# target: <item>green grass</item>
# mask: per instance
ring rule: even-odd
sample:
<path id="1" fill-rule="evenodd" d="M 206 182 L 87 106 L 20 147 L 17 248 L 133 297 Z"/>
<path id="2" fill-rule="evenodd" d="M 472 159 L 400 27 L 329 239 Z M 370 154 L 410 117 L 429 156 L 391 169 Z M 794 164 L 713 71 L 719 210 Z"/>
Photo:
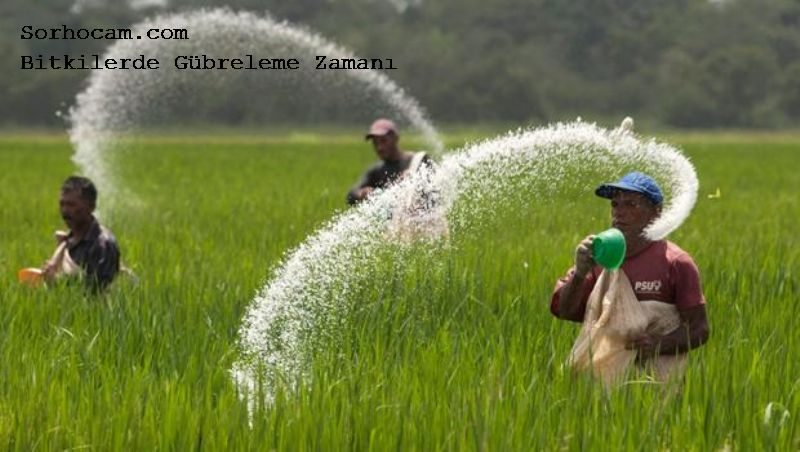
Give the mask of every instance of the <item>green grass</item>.
<path id="1" fill-rule="evenodd" d="M 800 135 L 765 142 L 748 136 L 675 136 L 696 165 L 702 188 L 693 215 L 670 238 L 694 255 L 702 274 L 712 329 L 711 342 L 693 353 L 683 389 L 670 392 L 654 385 L 630 384 L 608 395 L 588 381 L 571 377 L 560 368 L 577 333 L 577 325 L 556 320 L 548 313 L 549 294 L 556 279 L 567 269 L 577 240 L 607 224 L 607 205 L 596 198 L 543 200 L 493 217 L 467 235 L 452 237 L 456 247 L 429 253 L 401 262 L 375 262 L 381 278 L 361 289 L 358 300 L 339 337 L 313 355 L 312 379 L 293 393 L 279 392 L 273 406 L 258 406 L 251 419 L 227 372 L 236 358 L 236 335 L 247 305 L 285 253 L 344 207 L 344 192 L 374 157 L 363 141 L 238 137 L 150 140 L 124 161 L 121 178 L 140 193 L 145 204 L 106 218 L 122 245 L 124 261 L 140 276 L 140 283 L 121 280 L 104 299 L 87 298 L 73 286 L 36 291 L 16 285 L 16 269 L 41 263 L 53 251 L 52 231 L 62 227 L 57 210 L 58 186 L 73 171 L 69 144 L 62 136 L 13 136 L 0 138 L 2 246 L 0 250 L 0 448 L 15 450 L 95 449 L 100 450 L 204 449 L 301 450 L 538 450 L 542 449 L 669 450 L 798 450 L 800 446 L 800 334 L 797 330 L 800 252 L 797 223 L 800 213 Z M 765 410 L 772 403 L 773 418 L 765 422 Z M 707 198 L 719 187 L 722 197 Z"/>

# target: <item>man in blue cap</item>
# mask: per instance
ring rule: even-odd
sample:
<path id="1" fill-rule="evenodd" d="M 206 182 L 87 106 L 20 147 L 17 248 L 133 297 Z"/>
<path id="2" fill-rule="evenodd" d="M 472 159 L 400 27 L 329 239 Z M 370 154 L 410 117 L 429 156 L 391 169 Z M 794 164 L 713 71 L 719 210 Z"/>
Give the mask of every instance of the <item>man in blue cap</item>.
<path id="1" fill-rule="evenodd" d="M 643 361 L 657 355 L 680 355 L 707 342 L 709 331 L 705 303 L 700 282 L 699 271 L 691 256 L 673 243 L 666 240 L 652 241 L 644 235 L 644 229 L 660 215 L 663 202 L 663 194 L 657 183 L 648 175 L 638 172 L 631 172 L 617 182 L 600 185 L 596 190 L 596 195 L 611 200 L 612 225 L 623 232 L 627 244 L 625 260 L 621 268 L 629 280 L 638 301 L 653 300 L 672 304 L 676 307 L 681 319 L 681 326 L 667 335 L 655 337 L 645 334 L 628 343 L 627 348 L 637 350 L 639 360 Z M 557 282 L 551 298 L 551 312 L 558 318 L 580 322 L 583 320 L 588 298 L 602 270 L 593 260 L 591 248 L 594 236 L 590 235 L 577 246 L 574 267 Z"/>

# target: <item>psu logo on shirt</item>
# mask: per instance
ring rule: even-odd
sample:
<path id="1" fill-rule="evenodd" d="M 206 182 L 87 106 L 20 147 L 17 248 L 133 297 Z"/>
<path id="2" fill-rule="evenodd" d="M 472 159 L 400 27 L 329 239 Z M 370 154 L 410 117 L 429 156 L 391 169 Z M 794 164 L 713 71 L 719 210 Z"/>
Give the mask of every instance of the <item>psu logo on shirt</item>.
<path id="1" fill-rule="evenodd" d="M 662 284 L 661 280 L 654 280 L 652 281 L 637 281 L 635 284 L 634 291 L 638 293 L 660 293 L 660 291 Z"/>

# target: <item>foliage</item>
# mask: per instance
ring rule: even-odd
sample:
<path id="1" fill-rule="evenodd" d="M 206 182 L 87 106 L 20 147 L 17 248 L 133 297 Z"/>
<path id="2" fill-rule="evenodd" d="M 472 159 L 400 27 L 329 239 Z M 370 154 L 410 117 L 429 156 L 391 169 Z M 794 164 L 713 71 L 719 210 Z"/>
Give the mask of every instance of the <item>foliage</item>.
<path id="1" fill-rule="evenodd" d="M 800 4 L 791 0 L 682 0 L 678 1 L 584 0 L 566 2 L 551 0 L 463 0 L 458 2 L 385 0 L 292 1 L 220 0 L 172 0 L 165 11 L 228 5 L 233 8 L 269 12 L 272 16 L 307 26 L 367 57 L 393 58 L 398 69 L 389 73 L 427 108 L 436 121 L 544 122 L 579 115 L 585 118 L 633 116 L 653 122 L 682 127 L 774 127 L 791 125 L 800 119 L 796 92 L 796 62 L 800 57 Z M 88 75 L 79 71 L 20 71 L 19 55 L 100 53 L 107 41 L 24 41 L 17 38 L 22 24 L 46 27 L 64 24 L 75 27 L 127 26 L 164 9 L 123 7 L 116 2 L 93 1 L 76 14 L 67 3 L 53 0 L 31 3 L 24 0 L 6 0 L 0 20 L 0 45 L 3 55 L 0 77 L 0 95 L 6 108 L 0 111 L 0 124 L 59 125 L 55 112 L 69 107 Z M 246 122 L 247 114 L 230 102 L 230 108 L 220 108 L 221 123 Z M 224 105 L 226 99 L 248 99 L 246 92 L 204 92 Z M 309 113 L 283 108 L 287 121 L 303 122 Z"/>
<path id="2" fill-rule="evenodd" d="M 310 136 L 283 140 L 238 136 L 153 138 L 125 158 L 120 177 L 134 185 L 144 203 L 103 217 L 120 239 L 125 261 L 141 281 L 119 280 L 106 298 L 88 298 L 70 286 L 34 291 L 17 285 L 13 273 L 20 267 L 39 264 L 52 250 L 51 230 L 61 227 L 55 198 L 62 178 L 73 170 L 65 138 L 28 135 L 0 139 L 0 159 L 8 170 L 0 174 L 4 246 L 0 255 L 0 449 L 193 450 L 506 450 L 603 449 L 626 450 L 797 450 L 800 446 L 800 366 L 797 328 L 800 251 L 795 222 L 800 215 L 797 135 L 767 143 L 759 137 L 686 137 L 686 149 L 697 167 L 702 189 L 694 213 L 671 238 L 695 257 L 701 270 L 712 326 L 711 342 L 691 354 L 690 369 L 681 390 L 670 390 L 638 380 L 608 395 L 588 381 L 573 378 L 560 367 L 579 328 L 551 317 L 547 307 L 553 283 L 569 266 L 575 244 L 588 233 L 607 226 L 607 204 L 588 192 L 527 201 L 522 207 L 505 211 L 465 235 L 452 237 L 453 247 L 401 262 L 375 262 L 384 277 L 364 290 L 341 335 L 340 347 L 320 350 L 314 362 L 313 378 L 293 393 L 279 393 L 273 406 L 257 406 L 251 419 L 228 374 L 236 355 L 236 336 L 245 307 L 287 249 L 294 247 L 344 205 L 344 192 L 375 155 L 363 141 Z"/>

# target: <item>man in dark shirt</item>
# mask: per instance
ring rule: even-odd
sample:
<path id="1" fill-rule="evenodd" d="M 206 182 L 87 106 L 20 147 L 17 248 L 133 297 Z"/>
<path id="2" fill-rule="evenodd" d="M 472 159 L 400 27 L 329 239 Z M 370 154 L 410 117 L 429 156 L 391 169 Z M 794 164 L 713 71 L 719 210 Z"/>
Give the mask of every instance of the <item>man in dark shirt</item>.
<path id="1" fill-rule="evenodd" d="M 96 205 L 97 193 L 95 186 L 88 178 L 73 176 L 67 179 L 61 187 L 60 200 L 60 213 L 70 230 L 68 234 L 57 234 L 59 247 L 53 257 L 45 263 L 42 272 L 46 280 L 51 281 L 61 275 L 82 275 L 87 287 L 93 291 L 99 291 L 106 288 L 112 281 L 120 269 L 120 251 L 114 235 L 107 229 L 99 224 L 93 213 Z"/>
<path id="2" fill-rule="evenodd" d="M 366 171 L 352 189 L 347 193 L 347 202 L 352 205 L 367 199 L 376 189 L 384 189 L 405 175 L 414 166 L 422 163 L 430 164 L 428 157 L 423 153 L 415 153 L 401 150 L 398 145 L 399 141 L 399 135 L 396 125 L 388 119 L 379 119 L 373 122 L 365 138 L 372 141 L 376 153 L 381 160 Z"/>

